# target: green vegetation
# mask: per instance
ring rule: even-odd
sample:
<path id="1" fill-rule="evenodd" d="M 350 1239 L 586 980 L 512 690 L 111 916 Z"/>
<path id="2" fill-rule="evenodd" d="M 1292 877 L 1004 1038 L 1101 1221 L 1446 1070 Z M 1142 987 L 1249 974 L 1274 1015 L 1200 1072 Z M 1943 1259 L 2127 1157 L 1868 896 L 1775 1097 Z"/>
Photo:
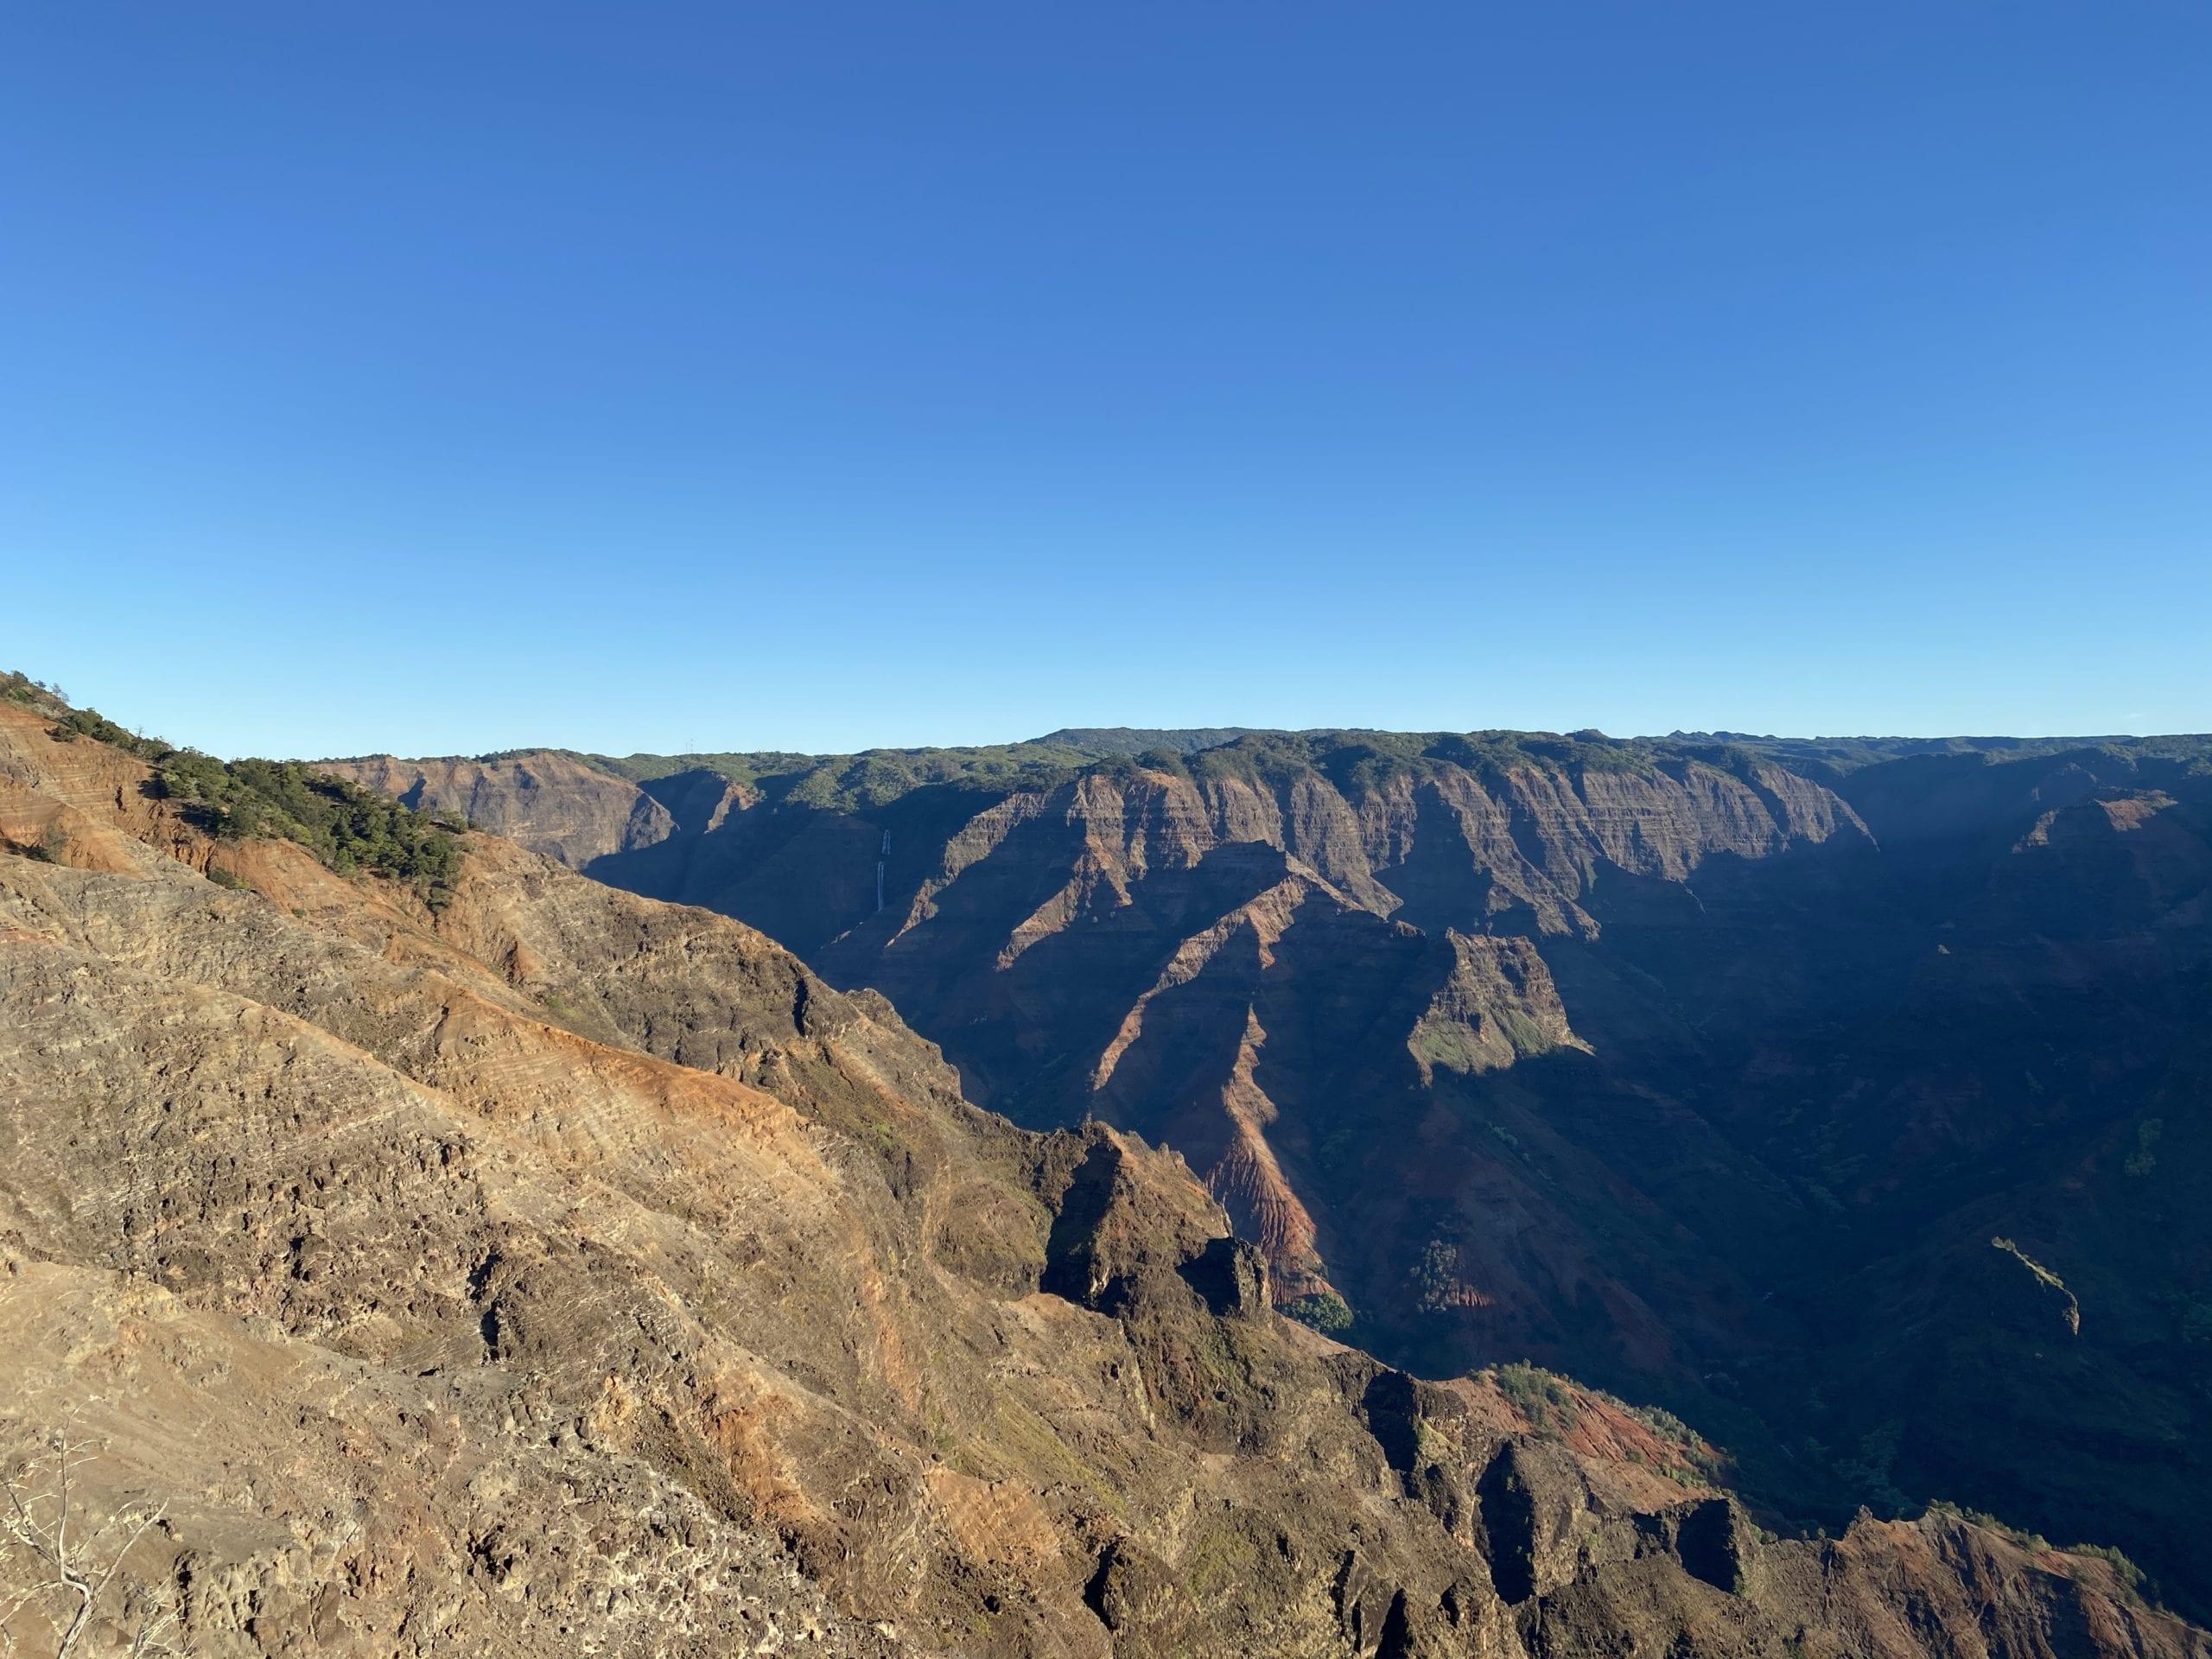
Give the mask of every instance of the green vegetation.
<path id="1" fill-rule="evenodd" d="M 1349 1329 L 1355 1320 L 1354 1312 L 1342 1297 L 1332 1292 L 1324 1291 L 1302 1296 L 1283 1306 L 1281 1311 L 1289 1317 L 1319 1332 L 1332 1335 Z"/>
<path id="2" fill-rule="evenodd" d="M 1252 734 L 1257 728 L 1084 728 L 1060 729 L 1035 741 L 1040 743 L 1063 746 L 1100 756 L 1140 754 L 1158 750 L 1184 756 L 1220 746 Z"/>
<path id="3" fill-rule="evenodd" d="M 1365 792 L 1401 777 L 1418 780 L 1454 766 L 1491 781 L 1514 772 L 1650 772 L 1662 756 L 1649 744 L 1600 738 L 1572 738 L 1552 734 L 1488 730 L 1462 734 L 1409 734 L 1348 730 L 1287 740 L 1300 749 L 1305 767 L 1322 771 L 1342 792 Z M 1249 740 L 1195 757 L 1198 763 L 1231 756 L 1263 740 Z"/>
<path id="4" fill-rule="evenodd" d="M 2141 1179 L 2148 1176 L 2157 1166 L 2157 1160 L 2154 1150 L 2163 1133 L 2163 1119 L 2151 1118 L 2139 1124 L 2137 1130 L 2137 1146 L 2123 1163 L 2123 1173 L 2130 1178 Z"/>
<path id="5" fill-rule="evenodd" d="M 1462 769 L 1494 789 L 1510 773 L 1540 772 L 1576 782 L 1592 775 L 1716 772 L 1754 785 L 1777 765 L 1830 785 L 1862 768 L 1902 760 L 1971 754 L 1989 764 L 2085 750 L 2119 758 L 2132 766 L 2179 765 L 2191 775 L 2212 774 L 2212 738 L 2098 739 L 1786 739 L 1730 733 L 1678 733 L 1666 738 L 1615 739 L 1589 728 L 1569 734 L 1535 732 L 1402 733 L 1352 729 L 1146 731 L 1097 728 L 1065 731 L 1027 741 L 974 747 L 874 750 L 841 756 L 782 752 L 697 752 L 677 754 L 577 755 L 586 764 L 641 785 L 690 770 L 711 771 L 776 804 L 868 815 L 927 790 L 963 791 L 988 795 L 1050 791 L 1084 775 L 1125 779 L 1141 772 L 1185 779 L 1202 791 L 1236 785 L 1279 798 L 1299 780 L 1319 776 L 1351 797 Z"/>
<path id="6" fill-rule="evenodd" d="M 1661 1407 L 1633 1404 L 1603 1389 L 1590 1389 L 1584 1391 L 1643 1427 L 1674 1455 L 1656 1465 L 1655 1471 L 1684 1487 L 1694 1487 L 1708 1482 L 1720 1483 L 1727 1471 L 1728 1459 L 1718 1453 L 1685 1421 Z M 1643 1461 L 1637 1454 L 1630 1452 L 1631 1460 Z"/>
<path id="7" fill-rule="evenodd" d="M 0 698 L 33 706 L 66 703 L 66 696 L 59 689 L 33 679 L 19 671 L 0 671 Z"/>
<path id="8" fill-rule="evenodd" d="M 979 747 L 869 751 L 848 756 L 815 756 L 781 753 L 696 753 L 677 755 L 582 756 L 588 764 L 640 784 L 687 771 L 709 770 L 779 803 L 847 812 L 872 810 L 923 787 L 948 786 L 995 792 L 1056 788 L 1093 764 L 1095 757 L 1074 747 L 1049 743 L 1020 743 Z"/>
<path id="9" fill-rule="evenodd" d="M 128 753 L 155 768 L 149 792 L 179 804 L 189 823 L 224 839 L 272 838 L 293 841 L 340 874 L 370 874 L 410 884 L 434 910 L 448 903 L 461 856 L 459 821 L 412 810 L 391 799 L 296 762 L 248 759 L 231 762 L 133 734 L 92 710 L 69 707 L 60 691 L 15 672 L 0 680 L 0 696 L 35 708 L 53 720 L 52 734 L 60 741 L 93 741 Z"/>
<path id="10" fill-rule="evenodd" d="M 1880 1514 L 1900 1515 L 1910 1507 L 1910 1499 L 1897 1484 L 1896 1470 L 1904 1426 L 1896 1419 L 1886 1420 L 1861 1437 L 1855 1453 L 1835 1455 L 1830 1465 L 1848 1487 Z"/>
<path id="11" fill-rule="evenodd" d="M 2026 1267 L 2033 1276 L 2041 1283 L 2050 1287 L 2063 1291 L 2067 1288 L 2063 1279 L 2031 1256 L 2013 1240 L 2003 1236 L 1993 1236 L 1990 1242 L 1993 1247 L 2012 1255 Z"/>
<path id="12" fill-rule="evenodd" d="M 185 804 L 188 817 L 219 836 L 232 839 L 281 838 L 302 845 L 339 874 L 371 873 L 413 884 L 435 909 L 447 900 L 460 861 L 459 824 L 413 811 L 390 799 L 294 762 L 250 759 L 226 763 L 191 750 L 172 751 L 156 760 L 158 791 Z"/>
<path id="13" fill-rule="evenodd" d="M 870 812 L 918 790 L 939 786 L 992 793 L 1051 790 L 1085 773 L 1127 776 L 1141 770 L 1185 778 L 1202 787 L 1235 782 L 1272 793 L 1318 772 L 1344 792 L 1363 792 L 1400 778 L 1417 780 L 1452 766 L 1492 782 L 1512 772 L 1643 774 L 1701 766 L 1745 780 L 1777 763 L 1830 782 L 1866 766 L 1920 755 L 1978 753 L 1993 761 L 2091 747 L 2136 760 L 2158 758 L 2212 767 L 2212 740 L 1783 739 L 1726 733 L 1618 740 L 1590 728 L 1568 734 L 1532 732 L 1404 733 L 1350 729 L 1292 732 L 1221 728 L 1183 732 L 1086 728 L 999 746 L 874 750 L 842 756 L 783 752 L 696 752 L 677 754 L 579 755 L 585 763 L 639 784 L 693 770 L 709 770 L 776 801 L 844 812 Z"/>
<path id="14" fill-rule="evenodd" d="M 1500 1391 L 1539 1432 L 1562 1433 L 1572 1427 L 1576 1419 L 1574 1390 L 1565 1380 L 1542 1368 L 1523 1362 L 1514 1362 L 1497 1366 L 1491 1374 Z"/>
<path id="15" fill-rule="evenodd" d="M 2147 1595 L 2147 1574 L 2126 1553 L 2115 1547 L 2083 1543 L 2066 1546 L 2066 1554 L 2099 1560 L 2107 1564 L 2125 1590 L 2139 1598 Z"/>
<path id="16" fill-rule="evenodd" d="M 948 787 L 998 793 L 1053 789 L 1080 775 L 1130 776 L 1141 771 L 1186 778 L 1201 787 L 1236 782 L 1271 793 L 1318 771 L 1343 790 L 1367 790 L 1399 775 L 1419 778 L 1456 766 L 1493 778 L 1513 770 L 1649 772 L 1662 762 L 1695 759 L 1676 746 L 1607 737 L 1590 730 L 1567 736 L 1541 733 L 1421 734 L 1363 731 L 1267 732 L 1223 728 L 1193 733 L 1073 731 L 1011 744 L 953 748 L 878 749 L 849 755 L 818 756 L 779 752 L 698 752 L 678 754 L 580 755 L 586 763 L 637 783 L 694 770 L 709 770 L 779 802 L 847 812 L 873 810 L 921 788 Z"/>
<path id="17" fill-rule="evenodd" d="M 1946 1515 L 1968 1522 L 1999 1535 L 2019 1547 L 2040 1552 L 2048 1551 L 2053 1548 L 2049 1540 L 2042 1535 L 2011 1525 L 1994 1515 L 1942 1499 L 1932 1499 L 1925 1505 L 1928 1512 Z"/>
<path id="18" fill-rule="evenodd" d="M 1541 1433 L 1560 1437 L 1572 1430 L 1579 1420 L 1584 1402 L 1594 1402 L 1641 1424 L 1667 1451 L 1656 1465 L 1631 1450 L 1630 1459 L 1688 1489 L 1719 1478 L 1726 1462 L 1682 1420 L 1661 1408 L 1633 1405 L 1607 1391 L 1580 1386 L 1555 1373 L 1530 1363 L 1515 1362 L 1497 1366 L 1488 1373 L 1501 1393 Z"/>
<path id="19" fill-rule="evenodd" d="M 1191 1593 L 1201 1599 L 1221 1594 L 1239 1583 L 1248 1583 L 1256 1575 L 1267 1546 L 1253 1534 L 1255 1522 L 1243 1513 L 1224 1509 L 1203 1510 L 1192 1524 L 1179 1566 L 1185 1583 Z"/>
<path id="20" fill-rule="evenodd" d="M 1459 1293 L 1459 1252 L 1456 1245 L 1442 1238 L 1432 1238 L 1424 1249 L 1421 1257 L 1408 1272 L 1418 1288 L 1417 1305 L 1423 1312 L 1438 1312 L 1456 1305 Z"/>
<path id="21" fill-rule="evenodd" d="M 1660 1439 L 1687 1446 L 1695 1446 L 1698 1437 L 1687 1423 L 1672 1413 L 1656 1406 L 1638 1406 L 1619 1402 L 1620 1408 L 1641 1423 Z"/>
<path id="22" fill-rule="evenodd" d="M 2141 737 L 2115 735 L 2037 738 L 1981 737 L 1908 738 L 1872 736 L 1800 739 L 1724 732 L 1672 734 L 1668 741 L 1687 748 L 1719 747 L 1757 756 L 1825 783 L 1834 784 L 1853 772 L 1899 760 L 1974 754 L 1993 764 L 2091 751 L 2137 762 L 2147 760 L 2178 762 L 2200 775 L 2212 765 L 2212 738 L 2202 734 Z"/>

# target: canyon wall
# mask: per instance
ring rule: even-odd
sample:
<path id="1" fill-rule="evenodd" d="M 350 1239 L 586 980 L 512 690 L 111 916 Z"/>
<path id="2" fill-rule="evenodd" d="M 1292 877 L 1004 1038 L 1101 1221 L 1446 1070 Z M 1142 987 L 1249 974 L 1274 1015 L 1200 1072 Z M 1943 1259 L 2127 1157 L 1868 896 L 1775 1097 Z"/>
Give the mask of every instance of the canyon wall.
<path id="1" fill-rule="evenodd" d="M 1757 1490 L 1840 1526 L 1865 1498 L 1893 1513 L 1939 1497 L 2125 1543 L 2183 1595 L 2212 1593 L 2212 1529 L 2202 1525 L 2212 1398 L 2211 1154 L 2212 963 L 2212 783 L 2204 742 L 1802 744 L 1747 739 L 1245 734 L 1216 747 L 982 761 L 963 752 L 671 766 L 586 767 L 609 824 L 648 799 L 745 791 L 714 828 L 575 850 L 579 867 L 613 884 L 745 917 L 799 951 L 833 983 L 879 989 L 956 1065 L 970 1096 L 1039 1129 L 1104 1122 L 1173 1146 L 1268 1259 L 1277 1300 L 1309 1316 L 1341 1297 L 1363 1347 L 1431 1375 L 1526 1357 L 1658 1399 L 1733 1442 Z M 2069 1326 L 2024 1259 L 2062 1281 L 2075 1312 Z"/>

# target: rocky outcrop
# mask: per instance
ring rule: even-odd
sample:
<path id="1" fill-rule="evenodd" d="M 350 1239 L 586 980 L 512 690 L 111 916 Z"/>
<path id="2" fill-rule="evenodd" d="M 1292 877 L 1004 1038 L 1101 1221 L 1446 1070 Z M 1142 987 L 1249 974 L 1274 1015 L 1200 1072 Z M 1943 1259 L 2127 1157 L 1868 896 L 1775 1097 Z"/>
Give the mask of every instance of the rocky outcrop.
<path id="1" fill-rule="evenodd" d="M 1499 1070 L 1521 1060 L 1568 1047 L 1587 1052 L 1589 1046 L 1572 1032 L 1548 969 L 1532 943 L 1522 938 L 1464 935 L 1446 930 L 1454 960 L 1450 977 L 1431 1001 L 1408 1040 L 1426 1084 L 1433 1082 L 1437 1067 L 1469 1075 Z"/>
<path id="2" fill-rule="evenodd" d="M 675 834 L 687 819 L 640 787 L 563 751 L 530 750 L 494 756 L 403 760 L 387 754 L 317 762 L 330 772 L 394 797 L 410 807 L 453 814 L 577 869 L 604 855 L 651 846 Z M 696 834 L 720 824 L 713 804 L 688 815 Z M 715 779 L 718 794 L 730 786 Z"/>

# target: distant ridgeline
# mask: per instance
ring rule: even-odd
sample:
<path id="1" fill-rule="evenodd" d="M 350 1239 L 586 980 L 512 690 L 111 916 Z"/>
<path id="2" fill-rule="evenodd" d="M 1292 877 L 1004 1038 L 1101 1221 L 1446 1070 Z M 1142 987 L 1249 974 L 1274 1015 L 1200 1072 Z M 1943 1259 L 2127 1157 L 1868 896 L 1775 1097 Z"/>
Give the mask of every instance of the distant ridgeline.
<path id="1" fill-rule="evenodd" d="M 1341 789 L 1437 763 L 1463 767 L 1567 766 L 1594 771 L 1649 772 L 1666 760 L 1688 757 L 1725 769 L 1754 763 L 1774 740 L 1730 741 L 1704 736 L 1663 740 L 1614 740 L 1592 730 L 1562 735 L 1508 731 L 1435 734 L 1334 728 L 1298 732 L 1221 728 L 1189 729 L 1070 728 L 1015 743 L 982 747 L 878 749 L 838 756 L 766 751 L 576 756 L 590 766 L 640 785 L 690 772 L 712 772 L 772 803 L 844 811 L 872 810 L 932 785 L 988 791 L 1051 790 L 1084 775 L 1166 774 L 1200 784 L 1226 780 L 1272 788 L 1319 771 Z M 513 760 L 517 753 L 477 757 L 485 763 Z"/>
<path id="2" fill-rule="evenodd" d="M 226 839 L 275 838 L 294 842 L 340 874 L 367 873 L 413 885 L 433 909 L 442 907 L 460 865 L 464 821 L 434 812 L 421 812 L 298 761 L 245 759 L 227 763 L 199 751 L 134 734 L 92 709 L 72 707 L 60 691 L 15 671 L 0 676 L 0 695 L 50 716 L 57 740 L 92 739 L 125 751 L 155 767 L 154 785 L 164 798 L 179 803 L 196 826 Z"/>
<path id="3" fill-rule="evenodd" d="M 1895 761 L 1937 757 L 1980 756 L 1993 760 L 2024 760 L 2082 751 L 2098 751 L 2138 758 L 2212 764 L 2212 735 L 2190 734 L 2145 737 L 2121 734 L 2031 738 L 2002 736 L 1784 738 L 1728 732 L 1695 733 L 1676 731 L 1660 741 L 1687 747 L 1723 746 L 1772 759 L 1807 776 L 1830 781 L 1861 769 Z"/>
<path id="4" fill-rule="evenodd" d="M 2093 749 L 2133 757 L 2212 764 L 2212 737 L 2193 736 L 1787 738 L 1733 732 L 1675 732 L 1662 737 L 1615 739 L 1592 728 L 1565 734 L 1503 730 L 1437 734 L 1335 728 L 1285 731 L 1242 728 L 1065 728 L 1033 739 L 990 746 L 875 749 L 842 755 L 774 751 L 575 755 L 585 764 L 640 785 L 690 772 L 711 772 L 771 802 L 845 811 L 877 808 L 918 789 L 939 785 L 982 791 L 1049 790 L 1086 772 L 1144 770 L 1185 777 L 1201 784 L 1219 779 L 1274 785 L 1318 770 L 1341 788 L 1439 763 L 1478 771 L 1529 766 L 1647 772 L 1666 762 L 1692 760 L 1740 776 L 1750 766 L 1780 764 L 1808 779 L 1828 783 L 1869 766 L 1920 758 L 1977 756 L 2009 760 Z M 539 751 L 517 751 L 474 757 L 486 763 Z"/>

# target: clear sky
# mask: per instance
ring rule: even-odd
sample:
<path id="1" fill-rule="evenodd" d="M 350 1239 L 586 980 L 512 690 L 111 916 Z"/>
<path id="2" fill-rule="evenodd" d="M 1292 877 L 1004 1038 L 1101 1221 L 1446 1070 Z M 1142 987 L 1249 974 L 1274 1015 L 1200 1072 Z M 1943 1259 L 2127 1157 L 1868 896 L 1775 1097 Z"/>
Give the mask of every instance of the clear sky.
<path id="1" fill-rule="evenodd" d="M 2038 733 L 2212 728 L 2212 7 L 2190 0 L 1258 3 L 730 0 L 682 4 L 68 3 L 11 7 L 0 28 L 0 657 L 130 723 L 223 753 L 468 752 L 537 742 L 616 750 L 995 741 L 1070 723 Z"/>

